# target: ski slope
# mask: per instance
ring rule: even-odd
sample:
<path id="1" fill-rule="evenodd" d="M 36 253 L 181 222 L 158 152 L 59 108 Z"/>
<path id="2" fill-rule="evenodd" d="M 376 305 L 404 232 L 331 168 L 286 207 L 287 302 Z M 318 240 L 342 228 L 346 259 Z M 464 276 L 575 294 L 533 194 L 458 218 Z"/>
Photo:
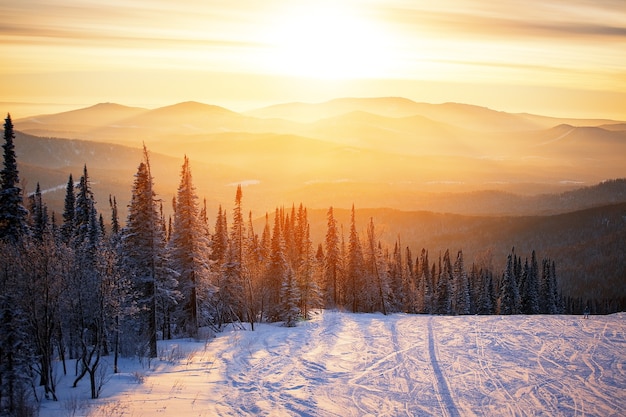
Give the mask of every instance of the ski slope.
<path id="1" fill-rule="evenodd" d="M 124 360 L 121 374 L 111 375 L 98 400 L 88 400 L 88 381 L 82 381 L 77 389 L 71 389 L 72 377 L 63 377 L 59 383 L 59 402 L 44 401 L 40 416 L 74 415 L 107 416 L 239 416 L 243 415 L 292 416 L 626 416 L 626 313 L 584 319 L 580 316 L 473 316 L 453 317 L 410 315 L 353 314 L 322 310 L 311 320 L 292 328 L 263 324 L 254 331 L 229 330 L 206 342 L 180 341 L 160 342 L 159 359 L 142 365 L 138 360 Z"/>

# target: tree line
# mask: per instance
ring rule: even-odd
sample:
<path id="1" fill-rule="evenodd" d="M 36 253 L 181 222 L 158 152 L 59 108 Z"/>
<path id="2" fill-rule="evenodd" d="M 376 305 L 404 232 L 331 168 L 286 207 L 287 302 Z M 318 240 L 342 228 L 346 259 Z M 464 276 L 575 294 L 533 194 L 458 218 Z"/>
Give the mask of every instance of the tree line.
<path id="1" fill-rule="evenodd" d="M 210 224 L 205 201 L 201 202 L 195 191 L 189 158 L 184 157 L 177 194 L 172 202 L 173 214 L 166 218 L 162 202 L 155 193 L 149 154 L 145 147 L 134 178 L 126 222 L 119 221 L 116 197 L 108 196 L 109 217 L 106 221 L 97 206 L 86 165 L 78 181 L 68 177 L 63 214 L 49 213 L 38 183 L 35 192 L 24 198 L 19 179 L 11 117 L 7 116 L 4 126 L 4 165 L 1 173 L 0 214 L 0 408 L 12 414 L 39 393 L 56 400 L 54 359 L 61 361 L 64 373 L 75 372 L 74 386 L 83 378 L 89 379 L 92 398 L 97 398 L 104 382 L 102 356 L 112 356 L 115 373 L 119 356 L 158 357 L 157 340 L 178 337 L 200 337 L 205 330 L 218 331 L 228 324 L 253 327 L 260 322 L 281 322 L 291 327 L 317 309 L 330 308 L 361 312 L 461 315 L 468 314 L 556 314 L 564 311 L 553 260 L 538 259 L 534 251 L 524 261 L 512 248 L 502 273 L 497 272 L 489 255 L 466 267 L 462 251 L 431 254 L 425 248 L 416 256 L 398 240 L 393 247 L 382 246 L 371 217 L 364 232 L 358 232 L 354 206 L 346 234 L 329 207 L 324 242 L 313 244 L 306 206 L 278 207 L 272 215 L 266 214 L 263 230 L 254 230 L 252 212 L 244 212 L 242 187 L 237 187 L 232 214 L 219 207 L 214 224 Z"/>

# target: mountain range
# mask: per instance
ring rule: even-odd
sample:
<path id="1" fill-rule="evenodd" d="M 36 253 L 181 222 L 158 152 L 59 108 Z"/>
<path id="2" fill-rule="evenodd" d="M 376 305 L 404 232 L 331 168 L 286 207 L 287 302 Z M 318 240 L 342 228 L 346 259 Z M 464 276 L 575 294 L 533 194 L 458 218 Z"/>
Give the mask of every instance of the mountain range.
<path id="1" fill-rule="evenodd" d="M 314 242 L 322 241 L 328 206 L 335 206 L 338 219 L 346 228 L 349 224 L 349 207 L 356 205 L 360 229 L 373 217 L 382 240 L 392 247 L 396 241 L 415 250 L 431 249 L 433 261 L 441 250 L 465 250 L 468 259 L 484 259 L 488 252 L 497 260 L 503 259 L 514 245 L 524 257 L 534 248 L 557 261 L 567 293 L 576 296 L 626 296 L 624 285 L 626 226 L 626 178 L 626 122 L 601 119 L 563 119 L 527 114 L 513 114 L 465 104 L 426 104 L 400 98 L 342 99 L 317 104 L 287 103 L 239 113 L 218 106 L 189 102 L 151 109 L 104 103 L 73 111 L 14 120 L 17 154 L 23 188 L 31 193 L 39 181 L 50 209 L 60 214 L 69 173 L 77 180 L 87 165 L 100 211 L 108 218 L 108 195 L 115 195 L 124 220 L 134 175 L 141 160 L 143 143 L 149 148 L 156 191 L 168 216 L 178 184 L 183 155 L 189 155 L 198 197 L 205 199 L 210 219 L 220 205 L 230 213 L 237 184 L 244 185 L 244 208 L 252 212 L 257 230 L 262 230 L 265 212 L 273 213 L 275 207 L 302 203 L 309 208 Z"/>
<path id="2" fill-rule="evenodd" d="M 200 195 L 206 196 L 211 206 L 224 201 L 226 186 L 236 183 L 247 184 L 251 202 L 261 211 L 270 210 L 276 205 L 302 201 L 310 207 L 349 206 L 353 203 L 361 207 L 390 207 L 404 210 L 437 209 L 422 199 L 443 193 L 468 193 L 487 190 L 528 195 L 563 192 L 609 179 L 626 177 L 623 157 L 626 153 L 626 122 L 600 119 L 561 119 L 529 114 L 513 114 L 465 104 L 431 104 L 393 98 L 344 98 L 316 104 L 294 103 L 282 104 L 240 113 L 216 106 L 191 101 L 154 109 L 149 109 L 106 103 L 62 113 L 29 117 L 13 121 L 16 130 L 31 137 L 75 139 L 54 150 L 50 144 L 43 158 L 58 162 L 46 167 L 67 172 L 69 167 L 87 163 L 90 168 L 108 170 L 115 179 L 119 170 L 124 178 L 135 170 L 140 159 L 136 151 L 144 145 L 164 162 L 156 179 L 170 190 L 177 180 L 178 168 L 184 154 L 190 157 Z M 22 159 L 23 163 L 37 165 L 41 163 Z M 127 147 L 113 150 L 114 144 Z M 112 159 L 105 158 L 107 148 Z M 132 175 L 125 182 L 131 184 Z"/>

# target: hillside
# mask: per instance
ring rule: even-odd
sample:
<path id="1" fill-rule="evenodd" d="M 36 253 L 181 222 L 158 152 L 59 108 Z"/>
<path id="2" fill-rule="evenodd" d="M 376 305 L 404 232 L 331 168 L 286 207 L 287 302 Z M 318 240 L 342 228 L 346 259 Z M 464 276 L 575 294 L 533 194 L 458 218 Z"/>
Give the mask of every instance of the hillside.
<path id="1" fill-rule="evenodd" d="M 399 240 L 402 250 L 409 246 L 415 259 L 423 248 L 429 250 L 431 262 L 436 262 L 438 257 L 448 249 L 453 253 L 463 249 L 467 269 L 473 263 L 485 262 L 497 271 L 505 270 L 505 261 L 513 246 L 522 259 L 529 258 L 533 249 L 542 257 L 550 258 L 556 262 L 558 279 L 565 295 L 585 299 L 626 298 L 626 262 L 623 256 L 626 251 L 626 202 L 603 206 L 555 215 L 543 216 L 472 216 L 427 212 L 411 212 L 386 209 L 360 209 L 356 211 L 357 228 L 363 235 L 370 218 L 374 220 L 378 237 L 391 250 Z M 327 210 L 308 210 L 313 242 L 323 242 L 327 221 Z M 334 208 L 334 215 L 346 235 L 350 225 L 350 210 Z M 261 231 L 262 222 L 258 221 L 256 228 Z"/>

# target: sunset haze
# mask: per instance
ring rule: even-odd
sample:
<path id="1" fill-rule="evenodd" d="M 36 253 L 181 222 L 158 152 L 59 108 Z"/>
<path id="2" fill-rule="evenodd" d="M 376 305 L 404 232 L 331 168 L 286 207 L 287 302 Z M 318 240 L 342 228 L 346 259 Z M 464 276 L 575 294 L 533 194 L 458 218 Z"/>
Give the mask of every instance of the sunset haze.
<path id="1" fill-rule="evenodd" d="M 25 1 L 0 4 L 0 51 L 3 57 L 0 103 L 17 117 L 73 109 L 104 101 L 151 108 L 188 100 L 221 105 L 239 111 L 289 101 L 317 102 L 339 97 L 401 96 L 424 102 L 465 102 L 512 112 L 531 112 L 554 116 L 626 118 L 626 9 L 621 1 L 572 1 L 488 2 L 471 0 L 421 1 L 362 1 L 318 2 L 277 0 L 263 1 L 160 1 L 102 2 L 93 0 Z"/>

